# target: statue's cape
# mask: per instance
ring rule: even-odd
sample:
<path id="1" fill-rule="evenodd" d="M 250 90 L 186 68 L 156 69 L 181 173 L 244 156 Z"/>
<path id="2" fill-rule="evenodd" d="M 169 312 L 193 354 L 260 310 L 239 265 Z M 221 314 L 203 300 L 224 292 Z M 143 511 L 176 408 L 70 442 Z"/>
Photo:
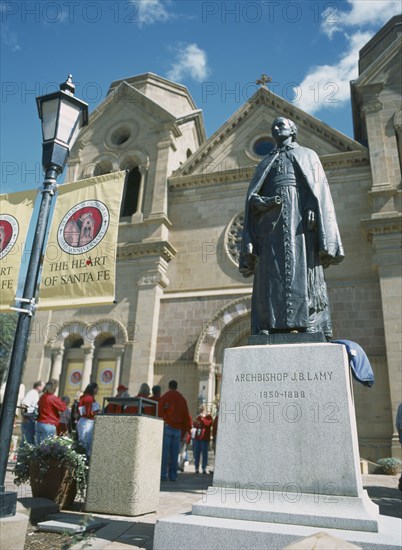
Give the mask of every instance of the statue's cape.
<path id="1" fill-rule="evenodd" d="M 335 211 L 329 187 L 322 164 L 318 156 L 313 150 L 300 146 L 296 143 L 285 146 L 288 156 L 303 175 L 307 186 L 316 200 L 316 220 L 318 233 L 319 251 L 320 259 L 323 267 L 339 263 L 345 257 L 337 223 Z M 253 194 L 257 194 L 278 155 L 278 149 L 274 149 L 260 162 L 250 183 L 246 198 L 244 225 L 239 265 L 239 270 L 246 270 L 251 266 L 247 265 L 248 252 L 252 249 L 252 254 L 259 256 L 258 243 L 253 226 L 253 218 L 250 207 L 250 199 Z"/>

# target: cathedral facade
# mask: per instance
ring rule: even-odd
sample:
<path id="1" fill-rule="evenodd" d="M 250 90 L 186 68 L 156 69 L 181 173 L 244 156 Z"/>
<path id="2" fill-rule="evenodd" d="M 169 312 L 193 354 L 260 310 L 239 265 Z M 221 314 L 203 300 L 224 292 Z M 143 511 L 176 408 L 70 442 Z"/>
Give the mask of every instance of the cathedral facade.
<path id="1" fill-rule="evenodd" d="M 199 404 L 218 401 L 224 349 L 247 344 L 250 328 L 251 279 L 243 279 L 238 270 L 238 253 L 242 230 L 245 195 L 256 165 L 271 147 L 270 124 L 277 115 L 292 119 L 298 127 L 298 144 L 317 151 L 328 178 L 346 254 L 343 263 L 326 271 L 335 338 L 356 341 L 366 350 L 377 380 L 372 389 L 353 383 L 361 457 L 375 460 L 382 456 L 400 455 L 400 447 L 393 423 L 401 394 L 401 257 L 400 253 L 402 126 L 400 71 L 401 17 L 394 17 L 360 52 L 359 77 L 351 83 L 355 139 L 347 137 L 261 86 L 209 139 L 205 135 L 203 116 L 184 86 L 149 73 L 112 82 L 106 98 L 93 113 L 70 154 L 66 181 L 74 181 L 123 169 L 127 174 L 122 203 L 117 253 L 116 303 L 106 306 L 38 312 L 35 316 L 23 382 L 28 389 L 36 379 L 60 378 L 59 394 L 73 394 L 91 381 L 99 382 L 102 396 L 114 395 L 120 382 L 129 387 L 131 396 L 136 394 L 141 383 L 160 384 L 165 391 L 169 380 L 175 378 L 194 415 Z M 91 219 L 71 225 L 71 239 L 85 239 L 91 231 Z"/>

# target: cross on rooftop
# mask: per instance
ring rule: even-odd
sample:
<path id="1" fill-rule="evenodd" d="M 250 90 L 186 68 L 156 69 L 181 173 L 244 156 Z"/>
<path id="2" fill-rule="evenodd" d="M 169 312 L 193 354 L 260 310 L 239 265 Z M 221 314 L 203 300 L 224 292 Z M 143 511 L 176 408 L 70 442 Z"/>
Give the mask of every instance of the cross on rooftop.
<path id="1" fill-rule="evenodd" d="M 266 88 L 267 87 L 266 84 L 270 82 L 272 82 L 272 77 L 269 76 L 265 74 L 262 74 L 260 78 L 256 82 L 256 84 Z"/>

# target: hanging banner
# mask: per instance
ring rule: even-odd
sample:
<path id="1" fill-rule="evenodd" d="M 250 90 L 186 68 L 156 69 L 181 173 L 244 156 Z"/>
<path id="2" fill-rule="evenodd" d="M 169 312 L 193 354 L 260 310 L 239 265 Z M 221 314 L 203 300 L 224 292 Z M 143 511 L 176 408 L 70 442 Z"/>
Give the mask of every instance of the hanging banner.
<path id="1" fill-rule="evenodd" d="M 41 280 L 38 309 L 48 309 L 91 306 L 110 304 L 115 300 L 115 276 L 116 254 L 121 199 L 126 173 L 121 171 L 59 186 L 52 225 L 47 244 Z"/>
<path id="2" fill-rule="evenodd" d="M 71 402 L 73 402 L 81 388 L 83 369 L 83 361 L 73 361 L 69 360 L 66 372 L 66 378 L 64 388 L 63 395 L 70 397 Z"/>
<path id="3" fill-rule="evenodd" d="M 32 215 L 35 199 L 37 195 L 37 191 L 30 190 L 22 192 L 0 195 L 0 311 L 10 310 L 10 306 L 14 306 L 14 300 L 17 290 L 19 273 L 23 255 L 23 251 L 26 241 L 28 229 Z"/>
<path id="4" fill-rule="evenodd" d="M 113 396 L 113 389 L 115 380 L 116 362 L 115 360 L 99 360 L 98 365 L 97 381 L 98 387 L 98 392 L 96 398 L 97 402 L 102 406 L 104 397 L 109 397 Z"/>

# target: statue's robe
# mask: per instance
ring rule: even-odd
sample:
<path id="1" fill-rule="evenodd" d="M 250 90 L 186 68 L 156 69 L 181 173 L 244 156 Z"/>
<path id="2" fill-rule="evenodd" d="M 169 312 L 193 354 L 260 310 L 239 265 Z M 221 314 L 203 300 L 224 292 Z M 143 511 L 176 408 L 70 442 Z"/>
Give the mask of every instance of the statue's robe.
<path id="1" fill-rule="evenodd" d="M 246 196 L 245 216 L 239 268 L 245 277 L 254 274 L 252 305 L 252 334 L 258 334 L 262 329 L 270 332 L 294 330 L 313 332 L 322 331 L 328 338 L 332 336 L 332 330 L 327 290 L 322 268 L 341 262 L 344 255 L 332 199 L 323 167 L 316 153 L 293 142 L 285 147 L 271 151 L 257 167 Z M 312 230 L 307 228 L 306 219 L 308 209 L 315 213 L 316 227 Z M 256 204 L 261 203 L 266 196 L 278 198 L 271 207 L 257 209 Z M 278 175 L 279 164 L 292 172 L 287 182 L 283 174 Z"/>

